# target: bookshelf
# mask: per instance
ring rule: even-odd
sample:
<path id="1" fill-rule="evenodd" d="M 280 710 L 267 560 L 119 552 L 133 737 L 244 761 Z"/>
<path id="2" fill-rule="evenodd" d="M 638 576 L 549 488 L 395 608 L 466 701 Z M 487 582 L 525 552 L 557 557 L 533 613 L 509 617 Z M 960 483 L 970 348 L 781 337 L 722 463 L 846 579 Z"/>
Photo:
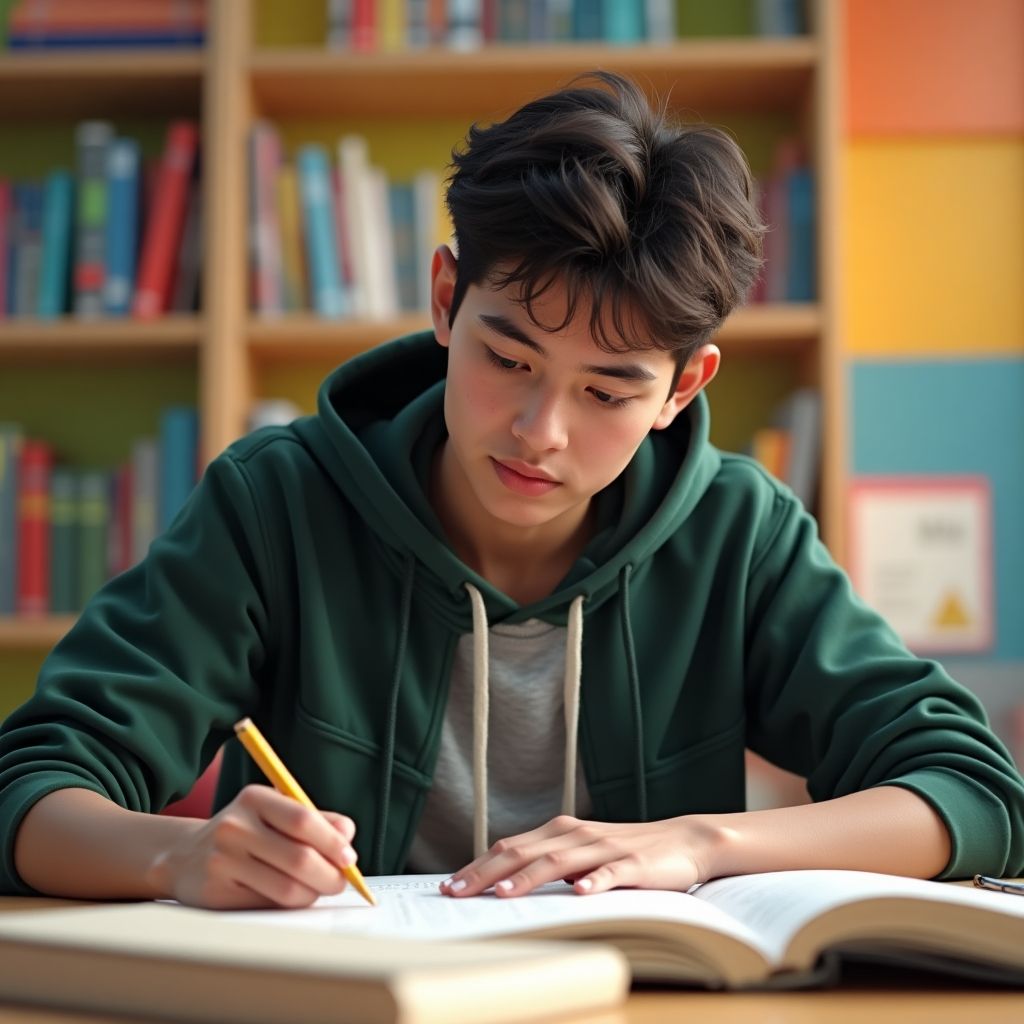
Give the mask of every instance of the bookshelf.
<path id="1" fill-rule="evenodd" d="M 157 322 L 0 322 L 0 374 L 10 365 L 44 379 L 49 368 L 142 363 L 157 376 L 168 362 L 192 367 L 202 430 L 202 459 L 211 459 L 241 434 L 253 399 L 276 396 L 298 379 L 311 409 L 313 384 L 338 362 L 389 338 L 427 326 L 426 314 L 371 321 L 337 322 L 297 314 L 269 320 L 250 315 L 247 304 L 246 150 L 249 128 L 256 118 L 317 124 L 370 119 L 386 126 L 414 120 L 449 124 L 496 118 L 581 71 L 601 67 L 628 73 L 654 94 L 671 93 L 670 108 L 730 126 L 732 116 L 752 121 L 788 118 L 808 142 L 817 182 L 818 296 L 816 304 L 751 306 L 735 312 L 720 332 L 727 374 L 736 375 L 738 392 L 723 384 L 721 409 L 711 395 L 716 418 L 726 424 L 739 415 L 731 435 L 714 439 L 733 443 L 750 424 L 742 419 L 745 395 L 764 392 L 747 417 L 762 415 L 789 386 L 813 383 L 824 397 L 821 533 L 841 561 L 845 446 L 842 374 L 837 336 L 841 111 L 840 102 L 840 4 L 810 0 L 810 35 L 794 39 L 700 38 L 660 46 L 504 45 L 466 54 L 440 49 L 400 53 L 355 54 L 290 43 L 277 49 L 258 44 L 257 18 L 269 9 L 261 0 L 209 0 L 207 41 L 201 51 L 0 55 L 0 122 L 106 116 L 165 118 L 198 112 L 203 129 L 203 311 L 197 316 L 169 317 Z M 37 648 L 40 655 L 68 629 L 71 619 L 0 620 L 0 684 L 5 652 Z M 447 149 L 459 139 L 443 137 Z"/>

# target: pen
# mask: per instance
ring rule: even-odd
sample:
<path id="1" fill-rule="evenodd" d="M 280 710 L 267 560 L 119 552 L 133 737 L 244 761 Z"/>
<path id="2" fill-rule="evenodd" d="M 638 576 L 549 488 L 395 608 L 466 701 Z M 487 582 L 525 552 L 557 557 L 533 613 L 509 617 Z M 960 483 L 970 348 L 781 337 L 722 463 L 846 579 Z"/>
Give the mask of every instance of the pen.
<path id="1" fill-rule="evenodd" d="M 1024 896 L 1024 882 L 1007 880 L 976 874 L 973 879 L 973 883 L 975 887 Z"/>
<path id="2" fill-rule="evenodd" d="M 274 751 L 250 718 L 246 717 L 235 724 L 234 729 L 242 744 L 273 785 L 277 791 L 296 800 L 312 810 L 319 811 Z M 357 865 L 353 864 L 341 868 L 346 878 L 370 905 L 376 905 L 377 901 L 367 885 Z"/>

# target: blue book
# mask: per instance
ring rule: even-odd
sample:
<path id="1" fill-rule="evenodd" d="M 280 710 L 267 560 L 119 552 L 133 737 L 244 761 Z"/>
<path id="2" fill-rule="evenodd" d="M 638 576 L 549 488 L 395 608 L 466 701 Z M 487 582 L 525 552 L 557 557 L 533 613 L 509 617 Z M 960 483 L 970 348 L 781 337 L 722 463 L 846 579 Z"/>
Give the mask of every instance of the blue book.
<path id="1" fill-rule="evenodd" d="M 340 318 L 350 314 L 348 296 L 342 287 L 335 227 L 336 221 L 330 175 L 330 166 L 326 150 L 320 145 L 311 144 L 300 147 L 296 159 L 312 304 L 315 311 L 321 316 L 329 318 Z"/>
<path id="2" fill-rule="evenodd" d="M 577 40 L 600 40 L 604 38 L 604 5 L 607 0 L 577 0 L 573 8 L 573 38 Z"/>
<path id="3" fill-rule="evenodd" d="M 622 45 L 630 45 L 643 42 L 645 35 L 643 0 L 604 0 L 604 37 L 607 42 Z"/>
<path id="4" fill-rule="evenodd" d="M 37 309 L 42 253 L 42 187 L 38 181 L 25 181 L 13 185 L 12 240 L 15 269 L 12 292 L 12 311 L 15 315 L 33 317 Z"/>
<path id="5" fill-rule="evenodd" d="M 35 49 L 154 47 L 198 47 L 204 43 L 204 32 L 187 30 L 179 32 L 144 33 L 79 32 L 72 34 L 57 34 L 55 30 L 47 33 L 13 33 L 8 36 L 8 46 L 12 49 L 28 50 Z"/>
<path id="6" fill-rule="evenodd" d="M 42 251 L 36 310 L 38 317 L 45 319 L 54 319 L 65 313 L 68 308 L 74 192 L 74 177 L 68 170 L 59 169 L 51 172 L 44 181 L 41 220 Z"/>
<path id="7" fill-rule="evenodd" d="M 420 309 L 418 290 L 420 267 L 419 254 L 422 249 L 416 236 L 415 194 L 413 184 L 393 182 L 389 184 L 389 201 L 395 263 L 395 277 L 399 306 L 402 311 L 416 311 Z"/>
<path id="8" fill-rule="evenodd" d="M 130 312 L 135 276 L 139 233 L 140 155 L 138 143 L 131 138 L 116 138 L 109 145 L 106 156 L 107 211 L 104 248 L 105 272 L 103 291 L 103 307 L 106 314 L 125 317 Z"/>
<path id="9" fill-rule="evenodd" d="M 0 423 L 0 615 L 14 615 L 16 608 L 17 573 L 18 550 L 17 537 L 18 484 L 18 468 L 22 438 L 20 427 L 12 423 Z"/>
<path id="10" fill-rule="evenodd" d="M 793 302 L 813 302 L 816 297 L 816 257 L 814 195 L 813 173 L 806 167 L 795 168 L 787 177 L 786 186 L 789 210 L 788 241 L 788 266 L 786 300 Z"/>
<path id="11" fill-rule="evenodd" d="M 163 410 L 160 421 L 158 499 L 158 528 L 161 533 L 168 528 L 190 495 L 197 481 L 198 443 L 198 416 L 195 408 L 187 406 L 170 406 Z"/>

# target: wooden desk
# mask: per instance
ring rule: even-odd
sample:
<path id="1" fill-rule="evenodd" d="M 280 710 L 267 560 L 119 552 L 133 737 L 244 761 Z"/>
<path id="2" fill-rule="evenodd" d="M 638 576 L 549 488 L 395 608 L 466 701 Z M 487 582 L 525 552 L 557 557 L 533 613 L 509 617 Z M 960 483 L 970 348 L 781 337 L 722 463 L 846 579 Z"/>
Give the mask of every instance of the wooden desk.
<path id="1" fill-rule="evenodd" d="M 684 1020 L 696 1024 L 966 1024 L 1022 1024 L 1024 1020 L 1024 990 L 1012 990 L 918 974 L 910 977 L 893 971 L 873 972 L 859 967 L 842 986 L 829 990 L 767 993 L 734 993 L 676 990 L 645 986 L 631 992 L 625 1007 L 608 1013 L 561 1019 L 562 1024 L 659 1024 Z M 150 1018 L 79 1013 L 5 1004 L 0 992 L 0 1024 L 154 1024 Z M 0 912 L 76 905 L 62 900 L 0 897 Z"/>

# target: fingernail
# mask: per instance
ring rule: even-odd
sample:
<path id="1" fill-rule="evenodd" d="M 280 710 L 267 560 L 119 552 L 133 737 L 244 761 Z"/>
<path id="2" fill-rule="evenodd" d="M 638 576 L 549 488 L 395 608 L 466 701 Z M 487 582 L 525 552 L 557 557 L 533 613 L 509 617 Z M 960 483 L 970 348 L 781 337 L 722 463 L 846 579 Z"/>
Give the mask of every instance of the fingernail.
<path id="1" fill-rule="evenodd" d="M 578 880 L 576 884 L 578 888 L 582 889 L 586 891 L 591 889 L 593 884 L 591 879 L 587 878 L 583 878 Z"/>
<path id="2" fill-rule="evenodd" d="M 356 862 L 356 855 L 354 849 L 350 846 L 344 848 L 341 855 L 340 862 L 343 867 L 350 866 Z"/>
<path id="3" fill-rule="evenodd" d="M 464 879 L 458 879 L 458 880 L 450 882 L 449 886 L 449 890 L 454 893 L 460 892 L 468 885 Z"/>
<path id="4" fill-rule="evenodd" d="M 509 891 L 513 888 L 514 884 L 511 880 L 506 879 L 500 881 L 495 884 L 495 889 L 505 892 Z"/>

